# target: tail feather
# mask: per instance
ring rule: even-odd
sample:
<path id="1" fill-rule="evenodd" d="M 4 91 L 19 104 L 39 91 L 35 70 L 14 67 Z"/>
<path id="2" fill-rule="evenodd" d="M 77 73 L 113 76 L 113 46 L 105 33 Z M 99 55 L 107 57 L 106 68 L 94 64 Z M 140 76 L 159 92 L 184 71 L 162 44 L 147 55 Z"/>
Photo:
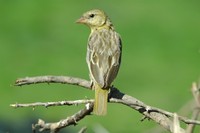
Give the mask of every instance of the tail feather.
<path id="1" fill-rule="evenodd" d="M 94 108 L 93 110 L 94 114 L 99 115 L 106 115 L 107 111 L 107 107 L 108 93 L 108 89 L 102 89 L 99 85 L 95 85 L 95 99 Z"/>

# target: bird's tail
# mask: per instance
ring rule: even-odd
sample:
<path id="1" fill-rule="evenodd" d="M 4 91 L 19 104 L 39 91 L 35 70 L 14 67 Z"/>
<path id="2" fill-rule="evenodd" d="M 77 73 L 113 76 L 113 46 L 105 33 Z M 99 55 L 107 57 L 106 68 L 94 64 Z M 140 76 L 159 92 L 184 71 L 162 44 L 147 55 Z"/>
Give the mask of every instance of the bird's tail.
<path id="1" fill-rule="evenodd" d="M 107 107 L 108 93 L 108 89 L 103 89 L 97 84 L 95 84 L 95 97 L 94 108 L 93 110 L 94 114 L 99 115 L 106 115 L 107 111 Z"/>

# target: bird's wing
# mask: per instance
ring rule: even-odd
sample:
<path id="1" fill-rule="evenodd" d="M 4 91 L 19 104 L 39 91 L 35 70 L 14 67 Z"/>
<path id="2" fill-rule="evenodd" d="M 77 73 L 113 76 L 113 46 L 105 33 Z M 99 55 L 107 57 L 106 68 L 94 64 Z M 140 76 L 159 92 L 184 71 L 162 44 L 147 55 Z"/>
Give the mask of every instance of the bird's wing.
<path id="1" fill-rule="evenodd" d="M 88 65 L 90 73 L 90 76 L 91 80 L 99 84 L 102 88 L 106 88 L 109 87 L 115 78 L 118 72 L 120 64 L 121 56 L 121 40 L 119 36 L 116 32 L 107 30 L 99 32 L 99 31 L 94 32 L 90 35 L 88 43 L 87 56 L 86 60 L 87 60 Z"/>

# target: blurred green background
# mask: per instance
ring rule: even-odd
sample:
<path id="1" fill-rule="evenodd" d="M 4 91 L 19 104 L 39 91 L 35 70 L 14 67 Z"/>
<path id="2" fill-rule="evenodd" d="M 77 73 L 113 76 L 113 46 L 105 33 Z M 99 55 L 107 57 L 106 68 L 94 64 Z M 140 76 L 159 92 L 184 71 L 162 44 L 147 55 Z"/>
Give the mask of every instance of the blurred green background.
<path id="1" fill-rule="evenodd" d="M 192 99 L 192 95 L 190 89 L 193 81 L 198 81 L 200 72 L 200 1 L 188 1 L 190 0 L 177 1 L 171 0 L 165 1 L 151 0 L 153 1 L 137 0 L 128 0 L 124 1 L 106 0 L 97 1 L 87 0 L 82 1 L 78 0 L 12 0 L 0 0 L 0 90 L 0 133 L 9 132 L 31 132 L 31 123 L 36 123 L 38 118 L 51 122 L 57 121 L 68 116 L 81 109 L 84 105 L 77 106 L 51 107 L 47 109 L 43 107 L 37 107 L 34 111 L 30 108 L 13 109 L 8 105 L 15 103 L 45 102 L 50 101 L 71 100 L 89 98 L 93 98 L 94 92 L 74 86 L 57 84 L 45 84 L 17 87 L 13 86 L 15 80 L 20 77 L 46 75 L 63 75 L 79 77 L 88 79 L 88 70 L 85 60 L 87 40 L 90 31 L 88 27 L 74 23 L 85 11 L 95 8 L 103 9 L 111 19 L 117 32 L 121 34 L 123 42 L 123 55 L 121 68 L 117 78 L 114 83 L 121 91 L 137 98 L 150 105 L 158 107 L 173 112 L 178 112 L 182 106 Z M 78 126 L 66 128 L 63 132 L 78 132 L 82 126 L 88 126 L 88 133 L 97 131 L 100 128 L 104 128 L 109 132 L 133 132 L 150 133 L 157 125 L 151 121 L 140 122 L 142 115 L 125 106 L 118 104 L 109 104 L 108 109 L 108 113 L 105 117 L 89 116 L 79 122 Z"/>

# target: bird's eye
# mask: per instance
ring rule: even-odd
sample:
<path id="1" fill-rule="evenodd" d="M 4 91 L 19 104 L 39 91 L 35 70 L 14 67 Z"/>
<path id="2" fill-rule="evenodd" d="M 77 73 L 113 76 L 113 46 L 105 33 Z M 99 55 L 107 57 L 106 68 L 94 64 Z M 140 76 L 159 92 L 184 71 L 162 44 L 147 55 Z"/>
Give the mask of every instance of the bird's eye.
<path id="1" fill-rule="evenodd" d="M 89 18 L 92 18 L 96 15 L 93 14 L 88 15 L 91 17 Z"/>

